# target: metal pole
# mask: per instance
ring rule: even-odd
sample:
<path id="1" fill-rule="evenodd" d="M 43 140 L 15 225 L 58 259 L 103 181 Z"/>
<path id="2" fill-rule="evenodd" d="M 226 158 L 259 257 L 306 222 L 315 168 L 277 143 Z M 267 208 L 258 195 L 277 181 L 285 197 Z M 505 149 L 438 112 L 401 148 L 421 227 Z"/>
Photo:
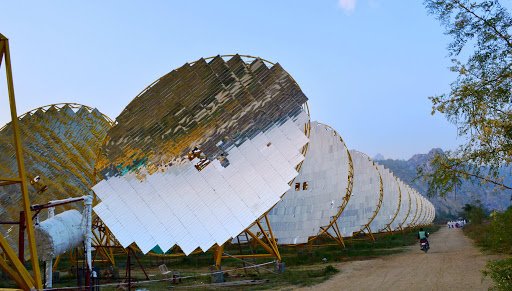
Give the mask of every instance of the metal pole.
<path id="1" fill-rule="evenodd" d="M 89 289 L 91 285 L 91 281 L 92 263 L 91 249 L 92 235 L 92 207 L 93 197 L 90 195 L 82 197 L 84 198 L 84 204 L 85 208 L 84 211 L 84 215 L 86 220 L 84 232 L 85 240 L 85 253 L 87 265 L 86 278 L 85 280 L 87 288 Z"/>
<path id="2" fill-rule="evenodd" d="M 25 226 L 25 216 L 24 211 L 20 211 L 19 220 L 19 225 L 18 244 L 18 257 L 22 264 L 25 262 L 24 259 L 24 250 L 25 246 L 24 242 Z"/>
<path id="3" fill-rule="evenodd" d="M 127 254 L 128 254 L 127 260 L 128 276 L 128 290 L 131 291 L 131 255 L 131 251 L 129 247 L 128 250 Z"/>
<path id="4" fill-rule="evenodd" d="M 53 282 L 52 283 L 53 275 L 53 258 L 51 257 L 45 261 L 45 284 L 45 288 L 52 288 Z M 47 211 L 48 211 L 48 219 L 54 217 L 55 211 L 54 213 L 55 208 L 54 207 L 50 207 Z"/>
<path id="5" fill-rule="evenodd" d="M 13 131 L 17 162 L 19 174 L 19 178 L 21 183 L 21 190 L 23 198 L 23 207 L 25 214 L 25 218 L 27 226 L 27 232 L 31 257 L 31 261 L 33 272 L 33 277 L 36 289 L 42 289 L 41 271 L 40 270 L 35 241 L 35 233 L 31 218 L 30 203 L 28 192 L 27 179 L 25 171 L 24 160 L 21 139 L 19 132 L 19 128 L 16 107 L 13 81 L 9 47 L 8 40 L 1 34 L 0 38 L 5 38 L 4 49 L 4 53 L 7 84 Z"/>

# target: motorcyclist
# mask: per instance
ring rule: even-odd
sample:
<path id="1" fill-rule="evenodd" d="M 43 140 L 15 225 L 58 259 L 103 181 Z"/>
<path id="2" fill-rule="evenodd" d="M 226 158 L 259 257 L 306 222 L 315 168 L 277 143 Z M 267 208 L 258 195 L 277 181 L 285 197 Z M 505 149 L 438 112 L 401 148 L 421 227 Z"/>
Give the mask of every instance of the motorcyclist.
<path id="1" fill-rule="evenodd" d="M 427 248 L 429 248 L 429 244 L 428 239 L 429 233 L 422 228 L 420 228 L 419 233 L 418 231 L 417 237 L 420 241 L 420 244 L 424 242 L 426 242 L 427 246 Z"/>

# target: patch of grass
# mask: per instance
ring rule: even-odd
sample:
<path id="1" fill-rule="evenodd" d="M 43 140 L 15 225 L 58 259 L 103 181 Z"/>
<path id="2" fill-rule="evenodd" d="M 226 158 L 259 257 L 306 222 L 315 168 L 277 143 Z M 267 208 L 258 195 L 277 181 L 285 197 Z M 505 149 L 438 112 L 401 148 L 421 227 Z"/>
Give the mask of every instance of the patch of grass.
<path id="1" fill-rule="evenodd" d="M 495 285 L 492 289 L 495 290 L 512 290 L 512 258 L 507 259 L 488 262 L 486 266 L 487 269 L 483 271 L 484 276 L 488 276 L 494 281 Z"/>
<path id="2" fill-rule="evenodd" d="M 336 274 L 340 272 L 337 268 L 331 265 L 328 265 L 323 267 L 319 266 L 315 268 L 298 268 L 288 269 L 282 274 L 274 274 L 264 275 L 264 278 L 270 280 L 269 284 L 258 286 L 253 287 L 252 290 L 271 289 L 275 289 L 279 287 L 290 286 L 300 287 L 303 286 L 312 286 L 318 284 L 327 280 Z"/>
<path id="3" fill-rule="evenodd" d="M 270 283 L 249 288 L 255 289 L 294 286 L 311 286 L 327 280 L 339 271 L 333 266 L 327 264 L 355 260 L 364 260 L 398 253 L 403 251 L 405 246 L 417 244 L 416 230 L 409 230 L 390 234 L 377 234 L 375 242 L 366 237 L 345 240 L 346 248 L 343 248 L 326 238 L 319 238 L 310 245 L 294 246 L 280 246 L 279 249 L 283 260 L 286 264 L 286 271 L 282 274 L 273 274 L 261 268 L 257 270 L 253 269 L 245 271 L 241 270 L 229 272 L 228 281 L 234 281 L 248 279 L 269 279 Z M 202 273 L 208 273 L 213 261 L 212 253 L 201 253 L 186 257 L 160 257 L 136 255 L 148 273 L 159 276 L 158 266 L 164 264 L 171 270 L 179 270 L 183 276 L 188 275 L 196 275 Z M 55 287 L 76 286 L 76 276 L 72 273 L 65 275 L 61 274 L 61 279 L 53 283 Z M 124 254 L 116 255 L 116 269 L 120 277 L 124 276 L 127 256 Z M 242 267 L 242 262 L 237 259 L 228 258 L 222 260 L 223 270 L 229 270 Z M 145 280 L 145 276 L 132 256 L 132 279 L 141 281 Z M 225 246 L 225 253 L 236 255 L 242 250 L 244 254 L 248 254 L 248 246 L 228 245 Z M 198 285 L 210 282 L 210 278 L 206 276 L 184 280 L 183 285 Z M 69 256 L 65 255 L 60 259 L 59 270 L 67 271 L 75 266 L 69 260 Z M 140 287 L 147 287 L 156 290 L 170 286 L 170 282 L 157 282 L 153 284 L 141 284 Z M 247 265 L 269 262 L 271 258 L 248 259 Z M 3 281 L 0 276 L 0 287 L 14 287 L 14 282 L 9 280 Z M 100 283 L 107 283 L 120 282 L 122 278 L 103 278 Z M 101 274 L 108 268 L 108 263 L 96 262 Z M 257 254 L 266 252 L 260 247 L 253 246 L 253 252 Z M 434 233 L 440 227 L 431 227 L 428 232 Z M 264 269 L 273 269 L 273 265 L 266 265 Z"/>
<path id="4" fill-rule="evenodd" d="M 475 243 L 485 251 L 493 253 L 511 255 L 512 251 L 512 208 L 508 207 L 507 211 L 501 213 L 497 212 L 493 212 L 490 216 L 483 219 L 479 222 L 473 222 L 465 226 L 463 230 L 466 235 L 475 241 Z M 495 283 L 494 290 L 512 290 L 512 258 L 507 259 L 487 262 L 486 268 L 483 272 L 484 275 L 490 277 Z"/>
<path id="5" fill-rule="evenodd" d="M 512 254 L 512 208 L 509 208 L 508 210 L 502 213 L 495 212 L 491 214 L 489 218 L 480 223 L 472 223 L 465 226 L 463 230 L 466 235 L 474 240 L 478 246 L 487 251 L 490 251 L 494 253 Z"/>
<path id="6" fill-rule="evenodd" d="M 404 251 L 404 246 L 413 245 L 417 243 L 416 230 L 410 230 L 391 234 L 376 235 L 376 240 L 373 241 L 366 237 L 358 239 L 348 239 L 345 241 L 346 247 L 342 248 L 337 245 L 328 245 L 331 241 L 320 238 L 314 241 L 315 245 L 309 245 L 289 247 L 281 247 L 280 251 L 284 261 L 290 266 L 301 266 L 322 263 L 324 258 L 329 262 L 340 262 L 344 261 L 368 259 L 395 254 Z M 431 233 L 439 230 L 440 226 L 433 226 L 427 230 Z"/>
<path id="7" fill-rule="evenodd" d="M 291 270 L 282 274 L 282 278 L 281 280 L 286 282 L 292 285 L 305 286 L 310 286 L 325 281 L 340 271 L 333 266 L 329 265 L 322 269 L 304 270 Z"/>

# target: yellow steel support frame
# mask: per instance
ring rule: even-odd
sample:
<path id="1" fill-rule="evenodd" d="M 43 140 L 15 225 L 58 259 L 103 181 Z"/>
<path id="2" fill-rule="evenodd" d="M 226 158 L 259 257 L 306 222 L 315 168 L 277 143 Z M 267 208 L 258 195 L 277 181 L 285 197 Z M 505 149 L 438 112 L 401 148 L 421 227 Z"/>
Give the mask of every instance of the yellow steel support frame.
<path id="1" fill-rule="evenodd" d="M 419 203 L 419 215 L 418 215 L 414 224 L 415 228 L 416 227 L 422 226 L 420 224 L 423 213 L 423 204 L 422 199 L 418 197 Z"/>
<path id="2" fill-rule="evenodd" d="M 15 268 L 10 270 L 5 270 L 9 275 L 14 271 L 19 275 L 12 278 L 16 281 L 22 279 L 24 289 L 34 288 L 42 289 L 42 282 L 35 242 L 35 238 L 34 227 L 32 221 L 29 196 L 28 193 L 27 179 L 25 171 L 23 153 L 21 139 L 19 132 L 18 118 L 16 108 L 9 47 L 8 39 L 0 33 L 0 66 L 2 58 L 5 60 L 5 64 L 7 84 L 11 116 L 14 140 L 19 176 L 16 178 L 7 179 L 0 182 L 4 185 L 7 183 L 19 183 L 21 187 L 21 191 L 23 199 L 23 209 L 25 214 L 26 228 L 33 272 L 33 278 L 31 278 L 27 270 L 19 260 L 10 246 L 4 238 L 0 235 L 0 243 L 1 247 Z M 3 267 L 7 266 L 7 262 L 3 261 L 1 265 Z"/>
<path id="3" fill-rule="evenodd" d="M 374 241 L 375 241 L 375 238 L 370 227 L 370 225 L 373 221 L 379 212 L 383 202 L 383 182 L 382 177 L 379 172 L 377 167 L 376 167 L 374 163 L 375 168 L 379 175 L 379 181 L 380 185 L 379 194 L 379 199 L 377 207 L 374 212 L 371 218 L 370 219 L 357 234 L 363 233 L 367 235 L 368 237 Z"/>
<path id="4" fill-rule="evenodd" d="M 111 233 L 103 222 L 97 216 L 93 221 L 93 243 L 97 245 L 112 246 L 117 246 L 119 245 Z M 113 248 L 107 248 L 101 247 L 97 249 L 96 254 L 100 253 L 105 260 L 109 261 L 111 265 L 115 266 L 115 258 Z"/>
<path id="5" fill-rule="evenodd" d="M 418 209 L 419 208 L 418 197 L 416 196 L 415 195 L 416 199 L 416 207 L 414 216 L 410 224 L 409 223 L 409 227 L 413 228 L 415 227 L 415 223 L 417 219 Z"/>
<path id="6" fill-rule="evenodd" d="M 328 236 L 329 238 L 333 239 L 336 243 L 344 248 L 346 247 L 341 231 L 340 231 L 336 220 L 330 227 L 334 232 L 335 234 L 333 235 L 327 231 L 324 231 L 324 234 Z M 308 241 L 311 242 L 312 242 L 312 240 Z"/>
<path id="7" fill-rule="evenodd" d="M 214 255 L 215 259 L 215 267 L 218 269 L 216 270 L 220 270 L 221 266 L 222 257 L 224 249 L 224 245 L 220 245 L 219 247 L 217 244 Z"/>
<path id="8" fill-rule="evenodd" d="M 429 211 L 426 207 L 424 210 L 424 212 L 421 222 L 422 220 L 422 224 L 420 225 L 425 226 L 428 224 L 426 222 L 428 218 L 429 213 L 428 215 L 428 211 Z"/>
<path id="9" fill-rule="evenodd" d="M 420 214 L 417 219 L 416 224 L 417 227 L 419 227 L 423 226 L 423 220 L 426 211 L 424 211 L 423 206 L 423 199 L 420 198 Z"/>
<path id="10" fill-rule="evenodd" d="M 224 247 L 223 245 L 215 247 L 214 255 L 215 265 L 217 269 L 220 269 L 222 258 L 236 258 L 240 259 L 251 258 L 274 257 L 280 262 L 282 258 L 281 257 L 272 229 L 269 223 L 268 216 L 266 213 L 263 217 L 257 220 L 256 223 L 260 231 L 260 232 L 264 239 L 261 239 L 258 235 L 247 229 L 245 231 L 255 242 L 264 248 L 267 252 L 267 254 L 258 254 L 236 255 L 226 255 L 223 253 Z M 260 221 L 263 219 L 267 228 L 266 230 Z"/>
<path id="11" fill-rule="evenodd" d="M 406 226 L 404 226 L 404 225 L 409 217 L 412 204 L 411 199 L 411 195 L 409 191 L 407 191 L 408 197 L 408 210 L 404 219 L 399 225 L 399 228 L 402 232 Z"/>
<path id="12" fill-rule="evenodd" d="M 5 238 L 0 234 L 0 247 L 2 248 L 3 252 L 13 265 L 12 269 L 5 258 L 0 258 L 0 267 L 18 284 L 20 288 L 27 290 L 32 288 L 35 286 L 34 281 L 30 274 L 25 267 L 21 262 L 14 251 L 10 246 Z"/>
<path id="13" fill-rule="evenodd" d="M 56 258 L 54 263 L 52 267 L 52 271 L 54 271 L 54 273 L 57 269 L 58 265 L 60 261 L 61 256 L 59 254 Z"/>
<path id="14" fill-rule="evenodd" d="M 12 269 L 4 259 L 0 259 L 0 268 L 7 273 L 7 275 L 15 281 L 18 286 L 24 289 L 30 289 L 30 286 L 26 285 L 26 283 L 24 279 L 22 279 L 16 270 Z"/>
<path id="15" fill-rule="evenodd" d="M 426 212 L 423 208 L 423 199 L 420 198 L 420 206 L 421 204 L 420 214 L 417 220 L 416 225 L 418 227 L 424 226 L 423 225 L 423 219 L 425 215 L 425 211 Z"/>
<path id="16" fill-rule="evenodd" d="M 400 186 L 399 186 L 397 178 L 395 176 L 395 179 L 398 185 L 399 195 L 398 203 L 398 207 L 392 219 L 391 220 L 382 230 L 383 231 L 393 232 L 393 230 L 391 226 L 394 221 L 395 221 L 397 217 L 399 212 L 400 212 L 401 206 L 402 192 Z"/>

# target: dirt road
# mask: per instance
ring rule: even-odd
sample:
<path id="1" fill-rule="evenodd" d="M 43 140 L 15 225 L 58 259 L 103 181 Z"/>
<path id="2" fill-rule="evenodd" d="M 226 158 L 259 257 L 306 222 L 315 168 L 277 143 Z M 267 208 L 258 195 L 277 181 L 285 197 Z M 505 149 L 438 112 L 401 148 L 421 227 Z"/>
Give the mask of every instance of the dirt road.
<path id="1" fill-rule="evenodd" d="M 419 290 L 487 290 L 491 285 L 490 279 L 483 280 L 480 270 L 484 268 L 485 264 L 491 257 L 483 255 L 462 232 L 460 229 L 453 229 L 443 228 L 430 237 L 431 250 L 426 254 L 420 251 L 418 245 L 412 246 L 404 253 L 374 260 L 341 263 L 336 266 L 341 272 L 326 282 L 302 290 Z"/>

